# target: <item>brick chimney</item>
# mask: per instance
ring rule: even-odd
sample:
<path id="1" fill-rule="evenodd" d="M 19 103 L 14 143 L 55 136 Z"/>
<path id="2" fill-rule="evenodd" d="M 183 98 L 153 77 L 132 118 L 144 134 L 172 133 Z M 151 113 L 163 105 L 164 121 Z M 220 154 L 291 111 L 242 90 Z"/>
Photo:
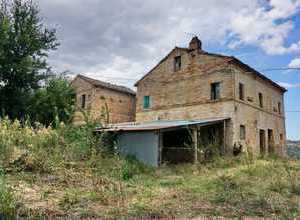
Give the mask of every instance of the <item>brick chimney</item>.
<path id="1" fill-rule="evenodd" d="M 196 50 L 201 51 L 202 49 L 202 43 L 198 38 L 196 35 L 195 37 L 193 37 L 189 44 L 189 49 L 192 50 Z"/>

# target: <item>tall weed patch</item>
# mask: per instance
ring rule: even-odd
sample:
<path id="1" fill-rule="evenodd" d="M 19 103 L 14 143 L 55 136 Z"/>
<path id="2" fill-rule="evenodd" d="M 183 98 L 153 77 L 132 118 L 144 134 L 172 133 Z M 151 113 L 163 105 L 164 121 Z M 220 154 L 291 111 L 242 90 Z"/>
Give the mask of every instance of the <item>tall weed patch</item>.
<path id="1" fill-rule="evenodd" d="M 11 121 L 6 118 L 0 120 L 0 153 L 1 151 L 0 161 L 1 165 L 5 167 L 15 165 L 19 169 L 39 169 L 41 170 L 46 169 L 47 157 L 48 159 L 50 153 L 59 145 L 59 136 L 57 132 L 50 127 L 47 128 L 37 123 L 34 128 L 26 122 L 23 126 L 18 120 Z"/>
<path id="2" fill-rule="evenodd" d="M 14 214 L 16 207 L 16 203 L 12 193 L 11 190 L 6 183 L 5 178 L 1 170 L 0 169 L 0 219 L 2 219 L 1 217 L 3 217 L 5 219 L 12 218 L 12 217 Z"/>
<path id="3" fill-rule="evenodd" d="M 82 126 L 68 125 L 67 126 L 62 123 L 54 129 L 50 126 L 46 127 L 37 123 L 33 126 L 28 123 L 22 124 L 18 120 L 12 121 L 4 117 L 0 122 L 0 165 L 10 169 L 45 172 L 49 172 L 57 167 L 62 167 L 66 163 L 73 161 L 87 160 L 96 149 L 101 147 L 98 136 L 93 133 L 95 126 L 90 124 Z"/>

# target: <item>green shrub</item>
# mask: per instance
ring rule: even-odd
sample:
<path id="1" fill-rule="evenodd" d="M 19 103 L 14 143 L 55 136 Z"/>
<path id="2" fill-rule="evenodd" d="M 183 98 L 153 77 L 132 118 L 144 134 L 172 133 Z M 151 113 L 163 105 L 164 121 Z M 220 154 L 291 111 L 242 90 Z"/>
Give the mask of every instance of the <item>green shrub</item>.
<path id="1" fill-rule="evenodd" d="M 152 170 L 151 167 L 141 163 L 133 156 L 127 156 L 124 161 L 120 171 L 120 175 L 121 179 L 127 181 L 134 177 L 136 175 L 137 175 L 149 172 Z"/>
<path id="2" fill-rule="evenodd" d="M 29 171 L 46 172 L 50 172 L 57 167 L 62 166 L 71 161 L 88 160 L 94 153 L 101 154 L 102 157 L 110 154 L 113 150 L 103 147 L 101 141 L 102 137 L 94 134 L 95 124 L 93 123 L 87 123 L 81 126 L 60 124 L 56 129 L 49 127 L 45 127 L 37 122 L 33 127 L 30 123 L 21 124 L 18 120 L 11 122 L 8 118 L 0 119 L 0 164 L 10 170 L 19 171 L 24 170 Z M 106 140 L 110 140 L 111 137 L 106 136 Z"/>
<path id="3" fill-rule="evenodd" d="M 10 188 L 7 185 L 5 181 L 4 176 L 0 174 L 0 220 L 2 215 L 5 218 L 3 219 L 11 218 L 14 216 L 16 205 L 13 195 Z"/>

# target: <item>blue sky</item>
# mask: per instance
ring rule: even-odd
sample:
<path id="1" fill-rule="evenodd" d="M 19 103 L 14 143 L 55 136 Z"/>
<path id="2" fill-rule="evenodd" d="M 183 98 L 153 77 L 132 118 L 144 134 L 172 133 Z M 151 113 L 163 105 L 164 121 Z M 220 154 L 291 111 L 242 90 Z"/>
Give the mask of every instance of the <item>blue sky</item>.
<path id="1" fill-rule="evenodd" d="M 202 40 L 204 51 L 233 55 L 287 88 L 285 100 L 287 135 L 289 139 L 300 139 L 299 124 L 300 126 L 300 102 L 298 98 L 300 94 L 300 70 L 286 71 L 262 71 L 271 68 L 300 67 L 300 0 L 191 0 L 187 1 L 177 0 L 153 0 L 149 1 L 131 0 L 122 1 L 118 0 L 85 0 L 83 5 L 81 0 L 37 0 L 41 9 L 42 15 L 48 26 L 56 28 L 58 37 L 61 44 L 58 50 L 50 55 L 50 63 L 57 72 L 69 70 L 73 75 L 80 73 L 96 78 L 132 87 L 134 83 L 148 71 L 176 45 L 186 47 L 192 36 L 188 33 L 194 33 Z"/>

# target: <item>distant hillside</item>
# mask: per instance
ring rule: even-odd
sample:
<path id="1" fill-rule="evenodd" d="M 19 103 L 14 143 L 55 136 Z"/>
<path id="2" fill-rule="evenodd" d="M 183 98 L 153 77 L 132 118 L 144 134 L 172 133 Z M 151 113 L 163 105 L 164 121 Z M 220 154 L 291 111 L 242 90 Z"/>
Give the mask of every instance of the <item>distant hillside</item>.
<path id="1" fill-rule="evenodd" d="M 291 156 L 289 157 L 294 157 L 298 159 L 300 159 L 300 141 L 294 141 L 288 140 L 287 143 L 287 155 Z"/>

